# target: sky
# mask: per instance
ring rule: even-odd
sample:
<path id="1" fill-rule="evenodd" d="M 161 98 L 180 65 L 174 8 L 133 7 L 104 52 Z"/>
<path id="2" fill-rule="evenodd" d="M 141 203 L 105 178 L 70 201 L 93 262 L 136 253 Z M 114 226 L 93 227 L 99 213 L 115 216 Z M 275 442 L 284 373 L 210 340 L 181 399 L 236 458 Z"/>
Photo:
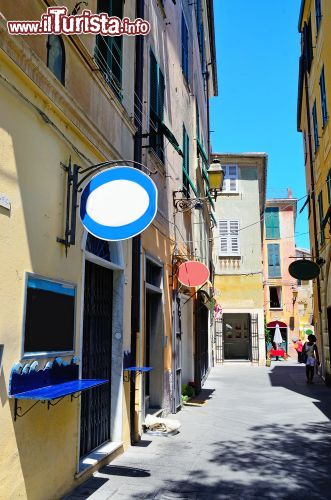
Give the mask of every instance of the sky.
<path id="1" fill-rule="evenodd" d="M 264 152 L 268 154 L 267 195 L 276 197 L 281 196 L 285 188 L 291 187 L 294 197 L 301 198 L 306 192 L 302 139 L 301 134 L 297 132 L 297 110 L 298 64 L 300 52 L 300 36 L 298 32 L 298 22 L 301 0 L 214 0 L 215 27 L 219 97 L 211 99 L 211 137 L 213 152 Z M 309 248 L 309 239 L 308 230 L 307 212 L 298 215 L 296 225 L 296 243 L 298 247 Z M 304 200 L 298 202 L 298 210 L 304 204 Z"/>

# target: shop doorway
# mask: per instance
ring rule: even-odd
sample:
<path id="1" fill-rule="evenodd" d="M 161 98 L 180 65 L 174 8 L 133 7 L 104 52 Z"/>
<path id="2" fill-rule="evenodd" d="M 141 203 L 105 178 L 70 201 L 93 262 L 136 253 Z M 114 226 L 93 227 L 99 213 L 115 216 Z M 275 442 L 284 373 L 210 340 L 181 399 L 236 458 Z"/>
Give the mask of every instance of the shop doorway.
<path id="1" fill-rule="evenodd" d="M 197 391 L 200 391 L 201 387 L 208 376 L 209 370 L 209 346 L 208 337 L 209 315 L 209 311 L 205 304 L 205 299 L 203 293 L 199 293 L 196 301 L 195 322 L 196 326 L 195 331 L 195 383 Z"/>
<path id="2" fill-rule="evenodd" d="M 250 360 L 250 315 L 247 313 L 242 314 L 232 313 L 225 313 L 223 316 L 223 338 L 224 360 Z"/>
<path id="3" fill-rule="evenodd" d="M 111 380 L 112 332 L 113 271 L 86 260 L 85 267 L 84 315 L 83 332 L 82 369 L 82 378 L 99 379 L 106 379 Z M 81 423 L 80 456 L 83 457 L 110 439 L 111 435 L 111 383 L 81 393 Z"/>
<path id="4" fill-rule="evenodd" d="M 145 373 L 145 415 L 154 411 L 162 408 L 163 400 L 163 377 L 164 369 L 163 352 L 164 348 L 163 313 L 163 269 L 160 264 L 146 258 L 145 303 L 145 366 L 153 367 L 151 371 Z"/>

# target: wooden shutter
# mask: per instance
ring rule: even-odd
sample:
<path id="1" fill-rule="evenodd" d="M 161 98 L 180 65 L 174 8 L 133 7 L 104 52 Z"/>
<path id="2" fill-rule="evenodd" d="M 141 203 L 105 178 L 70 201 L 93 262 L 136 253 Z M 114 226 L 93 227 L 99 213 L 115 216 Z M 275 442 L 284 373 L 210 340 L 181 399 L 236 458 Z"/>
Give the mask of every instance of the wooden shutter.
<path id="1" fill-rule="evenodd" d="M 272 278 L 281 277 L 280 256 L 280 248 L 279 244 L 269 244 L 267 245 L 268 251 L 268 274 L 269 278 Z"/>
<path id="2" fill-rule="evenodd" d="M 150 54 L 150 108 L 157 116 L 158 106 L 158 74 L 157 61 L 152 51 Z"/>
<path id="3" fill-rule="evenodd" d="M 267 207 L 265 213 L 266 238 L 269 239 L 279 239 L 280 237 L 279 211 L 279 207 Z"/>
<path id="4" fill-rule="evenodd" d="M 231 220 L 229 221 L 230 237 L 230 251 L 231 255 L 240 255 L 239 233 L 239 221 L 237 220 Z"/>
<path id="5" fill-rule="evenodd" d="M 188 82 L 189 72 L 188 55 L 189 57 L 188 48 L 188 30 L 184 16 L 183 12 L 182 15 L 181 31 L 182 39 L 182 67 L 184 75 Z"/>
<path id="6" fill-rule="evenodd" d="M 239 256 L 240 254 L 239 226 L 239 220 L 219 220 L 218 226 L 219 230 L 219 256 Z"/>
<path id="7" fill-rule="evenodd" d="M 158 108 L 157 113 L 158 117 L 162 123 L 164 116 L 164 96 L 165 82 L 164 77 L 159 67 L 158 70 Z"/>
<path id="8" fill-rule="evenodd" d="M 224 256 L 228 255 L 228 236 L 229 232 L 228 227 L 228 221 L 226 220 L 219 220 L 218 224 L 219 230 L 219 256 Z"/>
<path id="9" fill-rule="evenodd" d="M 183 126 L 183 188 L 185 196 L 189 197 L 190 192 L 189 173 L 189 138 L 184 125 Z"/>
<path id="10" fill-rule="evenodd" d="M 320 82 L 319 80 L 321 98 L 322 116 L 322 120 L 323 128 L 325 127 L 327 120 L 327 101 L 326 96 L 325 77 L 324 66 L 323 66 L 320 77 Z"/>

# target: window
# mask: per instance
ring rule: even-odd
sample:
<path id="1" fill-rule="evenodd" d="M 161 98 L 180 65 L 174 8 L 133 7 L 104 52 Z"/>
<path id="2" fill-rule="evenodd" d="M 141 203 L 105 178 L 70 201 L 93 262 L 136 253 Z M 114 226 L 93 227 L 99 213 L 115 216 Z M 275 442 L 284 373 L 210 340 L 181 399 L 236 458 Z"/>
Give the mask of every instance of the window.
<path id="1" fill-rule="evenodd" d="M 303 34 L 303 49 L 305 66 L 309 74 L 310 71 L 313 58 L 312 32 L 311 23 L 311 19 L 310 17 L 308 23 L 304 23 Z"/>
<path id="2" fill-rule="evenodd" d="M 328 200 L 329 206 L 331 203 L 331 169 L 330 169 L 327 176 L 327 186 Z"/>
<path id="3" fill-rule="evenodd" d="M 319 30 L 322 17 L 321 6 L 321 0 L 315 0 L 315 9 L 316 27 L 316 34 L 318 35 Z"/>
<path id="4" fill-rule="evenodd" d="M 183 167 L 182 165 L 183 171 L 183 187 L 184 195 L 188 198 L 190 195 L 190 188 L 189 167 L 189 138 L 184 125 L 183 126 Z"/>
<path id="5" fill-rule="evenodd" d="M 224 180 L 223 184 L 222 193 L 238 193 L 238 166 L 236 165 L 222 165 L 222 167 L 224 171 Z"/>
<path id="6" fill-rule="evenodd" d="M 319 145 L 318 126 L 317 114 L 316 105 L 316 100 L 315 100 L 312 111 L 313 123 L 314 141 L 315 149 L 315 153 L 317 152 Z"/>
<path id="7" fill-rule="evenodd" d="M 73 351 L 74 347 L 74 332 L 75 298 L 76 290 L 74 285 L 66 284 L 62 282 L 58 282 L 44 278 L 28 275 L 27 279 L 25 313 L 24 342 L 24 353 L 64 352 Z"/>
<path id="8" fill-rule="evenodd" d="M 321 102 L 322 116 L 322 127 L 324 128 L 327 122 L 328 117 L 326 91 L 324 65 L 321 72 L 319 83 L 320 87 Z"/>
<path id="9" fill-rule="evenodd" d="M 319 211 L 320 229 L 321 233 L 320 234 L 320 243 L 322 246 L 325 240 L 325 232 L 323 228 L 322 230 L 322 224 L 324 216 L 323 203 L 323 199 L 322 192 L 320 192 L 318 196 L 318 205 Z"/>
<path id="10" fill-rule="evenodd" d="M 97 63 L 107 82 L 112 88 L 119 99 L 122 100 L 122 52 L 123 36 L 105 36 L 97 35 L 96 42 L 96 57 Z M 98 0 L 98 13 L 104 12 L 111 16 L 116 16 L 122 19 L 123 17 L 123 0 Z"/>
<path id="11" fill-rule="evenodd" d="M 266 238 L 268 239 L 279 239 L 280 237 L 279 211 L 279 207 L 267 207 L 265 212 L 265 216 Z"/>
<path id="12" fill-rule="evenodd" d="M 150 145 L 153 149 L 161 161 L 164 162 L 164 145 L 162 125 L 164 114 L 164 90 L 165 86 L 164 81 L 164 77 L 152 51 L 150 53 Z"/>
<path id="13" fill-rule="evenodd" d="M 146 283 L 158 288 L 162 288 L 162 284 L 163 268 L 148 259 L 146 259 L 146 277 L 145 279 Z"/>
<path id="14" fill-rule="evenodd" d="M 268 274 L 269 278 L 277 278 L 281 277 L 280 255 L 280 245 L 278 244 L 269 244 L 267 245 L 268 253 Z"/>
<path id="15" fill-rule="evenodd" d="M 269 299 L 270 309 L 281 309 L 282 307 L 282 287 L 269 287 Z"/>
<path id="16" fill-rule="evenodd" d="M 218 224 L 219 230 L 219 249 L 218 256 L 240 256 L 240 234 L 239 236 L 240 225 L 239 220 L 219 220 Z"/>
<path id="17" fill-rule="evenodd" d="M 65 81 L 65 50 L 63 41 L 61 37 L 54 35 L 49 35 L 47 43 L 47 65 L 48 67 L 60 82 L 64 85 Z"/>
<path id="18" fill-rule="evenodd" d="M 182 27 L 181 31 L 182 43 L 182 67 L 183 73 L 187 82 L 189 82 L 189 52 L 188 45 L 189 47 L 188 40 L 188 30 L 186 22 L 184 16 L 183 12 L 182 14 L 182 21 L 181 25 Z"/>

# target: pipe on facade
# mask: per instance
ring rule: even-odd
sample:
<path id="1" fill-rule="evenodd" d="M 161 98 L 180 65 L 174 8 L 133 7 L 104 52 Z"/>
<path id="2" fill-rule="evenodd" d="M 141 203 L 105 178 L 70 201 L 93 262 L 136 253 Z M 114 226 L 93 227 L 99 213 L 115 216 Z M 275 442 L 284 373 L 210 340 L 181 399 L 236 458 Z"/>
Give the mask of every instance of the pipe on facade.
<path id="1" fill-rule="evenodd" d="M 137 335 L 140 329 L 141 321 L 141 258 L 141 236 L 139 235 L 132 239 L 132 271 L 132 291 L 131 314 L 131 357 L 132 365 L 136 367 L 137 361 Z M 136 56 L 135 73 L 134 122 L 137 129 L 134 139 L 134 161 L 137 162 L 136 168 L 141 169 L 142 157 L 142 118 L 143 112 L 142 108 L 143 96 L 143 92 L 144 36 L 136 36 L 135 45 Z M 130 438 L 132 446 L 135 442 L 135 434 L 136 412 L 135 414 L 136 382 L 134 375 L 130 380 Z M 144 0 L 136 0 L 136 17 L 144 19 Z"/>

